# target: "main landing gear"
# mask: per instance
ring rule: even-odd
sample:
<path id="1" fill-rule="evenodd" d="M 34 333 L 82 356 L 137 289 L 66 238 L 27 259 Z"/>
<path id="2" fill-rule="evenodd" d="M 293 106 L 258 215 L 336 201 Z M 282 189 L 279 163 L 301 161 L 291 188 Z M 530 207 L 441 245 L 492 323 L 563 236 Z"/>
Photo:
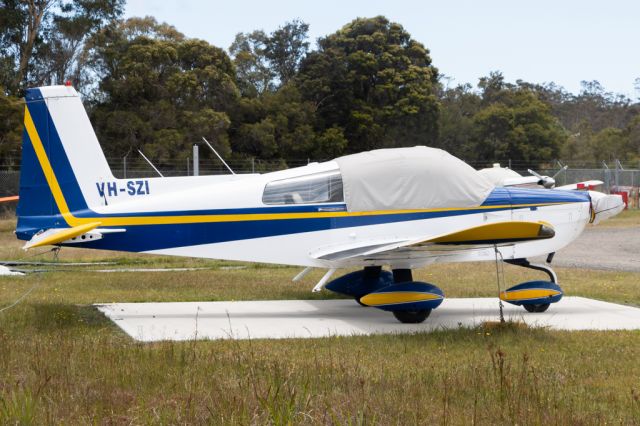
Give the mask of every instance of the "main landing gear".
<path id="1" fill-rule="evenodd" d="M 347 274 L 328 283 L 326 289 L 352 297 L 361 305 L 392 312 L 395 318 L 401 322 L 414 324 L 423 322 L 430 314 L 432 310 L 438 307 L 444 299 L 444 292 L 435 285 L 429 283 L 414 281 L 411 269 L 395 269 L 391 272 L 383 270 L 381 266 L 370 266 L 358 271 Z M 549 277 L 550 281 L 537 280 L 525 282 L 499 292 L 500 300 L 514 305 L 523 306 L 528 312 L 535 313 L 545 312 L 549 308 L 550 304 L 558 302 L 563 296 L 563 292 L 557 283 L 557 276 L 550 266 L 530 263 L 527 259 L 516 259 L 514 260 L 504 260 L 505 263 L 545 272 Z M 548 264 L 553 257 L 551 254 L 547 260 Z M 497 279 L 500 283 L 500 273 Z"/>
<path id="2" fill-rule="evenodd" d="M 557 276 L 551 267 L 547 265 L 530 263 L 527 259 L 514 259 L 512 260 L 504 260 L 505 263 L 526 268 L 545 272 L 549 277 L 550 281 L 530 281 L 522 283 L 500 292 L 500 299 L 506 302 L 516 305 L 524 307 L 527 312 L 534 313 L 541 313 L 547 311 L 551 303 L 556 303 L 563 297 L 563 291 L 557 283 Z M 553 253 L 546 259 L 549 264 L 553 257 Z"/>
<path id="3" fill-rule="evenodd" d="M 374 307 L 379 309 L 392 312 L 399 321 L 405 323 L 421 323 L 428 317 L 432 310 L 438 307 L 444 298 L 444 292 L 433 284 L 413 281 L 411 269 L 394 269 L 392 273 L 388 271 L 383 271 L 380 266 L 366 267 L 361 271 L 352 272 L 327 284 L 326 289 L 353 297 L 362 305 Z"/>

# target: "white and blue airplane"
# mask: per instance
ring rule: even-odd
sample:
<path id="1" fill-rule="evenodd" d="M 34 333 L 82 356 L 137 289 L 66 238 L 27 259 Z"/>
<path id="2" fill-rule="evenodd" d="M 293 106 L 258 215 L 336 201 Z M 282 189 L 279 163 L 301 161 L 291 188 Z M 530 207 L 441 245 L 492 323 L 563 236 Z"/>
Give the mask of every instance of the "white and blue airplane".
<path id="1" fill-rule="evenodd" d="M 329 270 L 313 290 L 326 288 L 355 298 L 359 303 L 390 311 L 402 322 L 422 322 L 442 301 L 445 293 L 433 284 L 413 281 L 411 270 L 439 262 L 495 261 L 498 257 L 508 263 L 543 270 L 549 275 L 549 281 L 530 281 L 500 292 L 500 299 L 523 306 L 530 312 L 542 312 L 563 296 L 555 274 L 549 266 L 529 264 L 528 257 L 551 255 L 578 237 L 586 225 L 617 214 L 624 208 L 621 198 L 592 191 L 518 188 L 516 179 L 502 186 L 444 151 L 422 146 L 371 151 L 292 169 L 262 174 L 128 179 L 114 178 L 77 92 L 71 86 L 50 86 L 27 90 L 16 237 L 27 242 L 25 248 L 54 245 L 181 256 L 306 266 L 299 278 L 311 268 L 324 268 Z M 328 282 L 337 269 L 358 268 L 358 270 Z"/>

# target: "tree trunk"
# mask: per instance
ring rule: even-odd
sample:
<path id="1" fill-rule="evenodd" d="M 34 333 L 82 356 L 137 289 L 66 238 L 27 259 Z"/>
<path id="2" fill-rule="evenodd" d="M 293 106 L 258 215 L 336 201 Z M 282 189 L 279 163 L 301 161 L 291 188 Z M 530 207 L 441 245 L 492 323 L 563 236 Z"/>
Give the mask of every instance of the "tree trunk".
<path id="1" fill-rule="evenodd" d="M 28 6 L 28 12 L 27 35 L 25 43 L 20 50 L 20 61 L 18 71 L 15 78 L 14 87 L 19 88 L 26 76 L 28 66 L 44 15 L 53 2 L 55 0 L 27 0 Z"/>

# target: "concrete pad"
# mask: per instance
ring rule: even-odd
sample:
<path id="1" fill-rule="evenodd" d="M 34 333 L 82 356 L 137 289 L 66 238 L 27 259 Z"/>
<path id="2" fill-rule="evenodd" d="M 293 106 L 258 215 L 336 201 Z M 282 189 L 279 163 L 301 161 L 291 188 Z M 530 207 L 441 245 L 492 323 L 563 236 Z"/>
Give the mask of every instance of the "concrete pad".
<path id="1" fill-rule="evenodd" d="M 353 300 L 319 300 L 311 301 L 297 300 L 218 302 L 143 303 L 126 303 L 100 304 L 96 307 L 135 340 L 148 342 L 166 340 L 220 339 L 303 338 L 362 335 L 386 333 L 409 333 L 477 326 L 484 321 L 498 321 L 498 298 L 466 298 L 462 299 L 445 299 L 441 306 L 432 312 L 429 318 L 422 324 L 401 324 L 390 313 L 357 305 Z M 579 297 L 566 297 L 543 313 L 528 313 L 521 307 L 505 304 L 505 318 L 524 322 L 530 325 L 562 330 L 620 330 L 640 329 L 640 309 L 632 307 Z"/>

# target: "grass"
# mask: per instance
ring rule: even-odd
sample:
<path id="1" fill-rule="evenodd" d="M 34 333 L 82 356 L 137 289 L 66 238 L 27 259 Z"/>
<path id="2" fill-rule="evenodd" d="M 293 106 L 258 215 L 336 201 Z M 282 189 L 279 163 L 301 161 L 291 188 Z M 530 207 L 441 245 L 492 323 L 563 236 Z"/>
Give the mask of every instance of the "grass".
<path id="1" fill-rule="evenodd" d="M 610 219 L 604 221 L 597 225 L 599 227 L 619 227 L 636 226 L 640 226 L 640 209 L 629 209 L 623 211 L 616 216 Z"/>
<path id="2" fill-rule="evenodd" d="M 140 344 L 131 340 L 89 305 L 95 302 L 278 299 L 330 297 L 309 292 L 323 271 L 315 271 L 298 284 L 290 280 L 300 269 L 235 263 L 66 249 L 60 253 L 60 261 L 95 260 L 116 262 L 115 267 L 205 267 L 203 271 L 148 273 L 103 273 L 65 266 L 61 271 L 0 278 L 0 307 L 5 306 L 36 284 L 37 288 L 21 305 L 0 314 L 0 424 L 166 424 L 492 424 L 639 424 L 640 418 L 640 332 L 566 332 L 527 327 L 517 323 L 489 324 L 477 328 L 401 335 L 290 340 L 227 341 Z M 566 293 L 640 306 L 640 277 L 638 273 L 556 269 Z M 449 296 L 495 296 L 495 272 L 491 264 L 439 265 L 415 272 L 417 279 L 439 284 Z M 0 259 L 24 257 L 12 234 L 14 221 L 0 221 Z M 507 265 L 506 280 L 514 283 L 545 275 Z M 617 226 L 639 226 L 640 215 L 623 213 Z M 50 253 L 33 259 L 52 259 Z M 245 268 L 226 270 L 227 265 Z"/>

